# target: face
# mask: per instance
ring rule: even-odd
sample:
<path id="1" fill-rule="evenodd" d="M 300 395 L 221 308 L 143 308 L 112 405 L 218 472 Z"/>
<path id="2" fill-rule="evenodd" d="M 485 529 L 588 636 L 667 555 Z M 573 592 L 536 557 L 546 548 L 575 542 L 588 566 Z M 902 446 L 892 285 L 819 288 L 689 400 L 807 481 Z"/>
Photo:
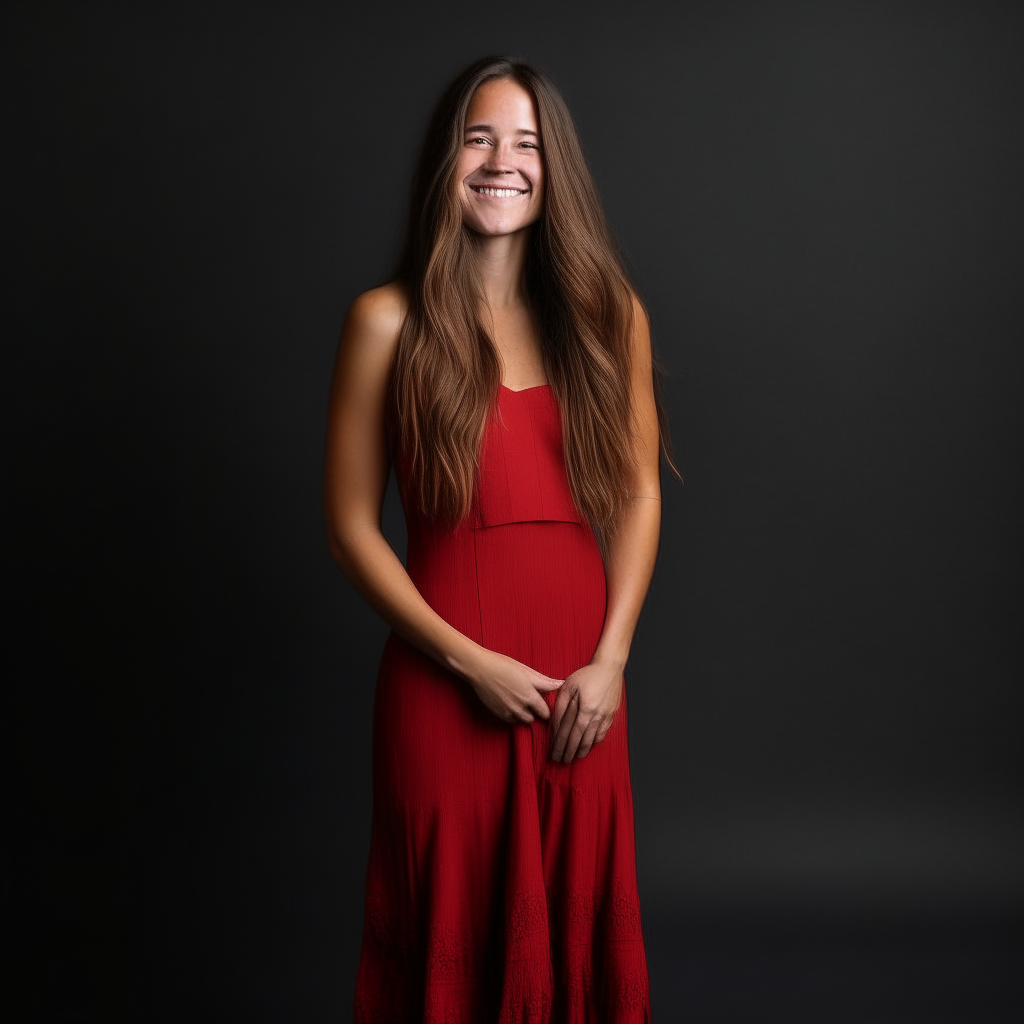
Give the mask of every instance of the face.
<path id="1" fill-rule="evenodd" d="M 543 198 L 543 164 L 535 104 L 529 91 L 510 79 L 491 79 L 476 89 L 468 109 L 463 145 L 456 176 L 465 225 L 479 234 L 491 236 L 510 234 L 526 228 L 540 217 Z"/>

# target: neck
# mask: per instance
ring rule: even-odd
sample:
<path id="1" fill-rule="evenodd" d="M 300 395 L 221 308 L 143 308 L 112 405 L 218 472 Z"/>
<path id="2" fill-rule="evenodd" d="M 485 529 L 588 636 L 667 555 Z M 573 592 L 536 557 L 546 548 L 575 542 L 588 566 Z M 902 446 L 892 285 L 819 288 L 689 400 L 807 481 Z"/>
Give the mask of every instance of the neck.
<path id="1" fill-rule="evenodd" d="M 523 302 L 523 274 L 530 228 L 528 227 L 509 235 L 491 236 L 475 235 L 478 272 L 484 299 L 493 312 Z"/>

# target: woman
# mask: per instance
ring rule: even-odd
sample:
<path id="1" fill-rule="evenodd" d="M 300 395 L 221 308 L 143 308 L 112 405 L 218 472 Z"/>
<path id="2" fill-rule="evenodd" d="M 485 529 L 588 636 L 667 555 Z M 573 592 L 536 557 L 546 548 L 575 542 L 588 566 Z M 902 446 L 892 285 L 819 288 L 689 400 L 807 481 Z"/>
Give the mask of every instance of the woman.
<path id="1" fill-rule="evenodd" d="M 414 1022 L 640 1022 L 649 1020 L 648 977 L 637 894 L 623 671 L 657 554 L 660 519 L 659 453 L 666 439 L 646 316 L 615 254 L 569 113 L 550 82 L 526 65 L 487 57 L 466 69 L 443 94 L 429 127 L 415 182 L 405 253 L 397 280 L 358 296 L 344 322 L 332 386 L 326 452 L 325 503 L 331 555 L 392 629 L 380 666 L 374 704 L 372 833 L 354 1014 L 358 1024 Z M 381 504 L 394 463 L 408 526 L 407 570 L 380 531 Z"/>

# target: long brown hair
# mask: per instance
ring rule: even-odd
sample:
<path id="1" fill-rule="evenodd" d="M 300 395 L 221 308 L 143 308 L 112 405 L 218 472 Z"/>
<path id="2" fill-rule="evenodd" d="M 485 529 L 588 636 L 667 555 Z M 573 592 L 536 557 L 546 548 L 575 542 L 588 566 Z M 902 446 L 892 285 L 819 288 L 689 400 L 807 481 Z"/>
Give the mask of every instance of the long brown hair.
<path id="1" fill-rule="evenodd" d="M 391 385 L 391 410 L 396 443 L 408 460 L 424 515 L 453 526 L 470 512 L 483 430 L 501 381 L 499 359 L 479 313 L 476 262 L 468 229 L 464 227 L 455 177 L 469 104 L 478 86 L 491 79 L 510 78 L 532 93 L 537 109 L 545 173 L 545 194 L 541 218 L 531 229 L 523 282 L 539 328 L 546 374 L 561 413 L 567 475 L 576 505 L 601 535 L 613 528 L 622 510 L 635 457 L 630 379 L 634 290 L 614 244 L 567 105 L 548 79 L 529 65 L 494 55 L 470 64 L 445 90 L 431 117 L 414 178 L 405 246 L 397 276 L 408 287 L 408 310 L 399 338 Z M 663 456 L 676 477 L 657 373 L 654 382 Z"/>

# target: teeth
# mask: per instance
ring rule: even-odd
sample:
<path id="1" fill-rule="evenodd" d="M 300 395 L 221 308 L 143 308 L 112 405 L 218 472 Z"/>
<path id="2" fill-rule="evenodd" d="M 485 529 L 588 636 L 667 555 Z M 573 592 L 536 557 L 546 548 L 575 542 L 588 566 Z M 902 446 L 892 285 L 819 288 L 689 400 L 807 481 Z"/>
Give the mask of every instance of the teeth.
<path id="1" fill-rule="evenodd" d="M 523 193 L 526 190 L 516 189 L 508 189 L 484 187 L 473 186 L 474 191 L 478 193 L 497 197 L 512 197 Z"/>

